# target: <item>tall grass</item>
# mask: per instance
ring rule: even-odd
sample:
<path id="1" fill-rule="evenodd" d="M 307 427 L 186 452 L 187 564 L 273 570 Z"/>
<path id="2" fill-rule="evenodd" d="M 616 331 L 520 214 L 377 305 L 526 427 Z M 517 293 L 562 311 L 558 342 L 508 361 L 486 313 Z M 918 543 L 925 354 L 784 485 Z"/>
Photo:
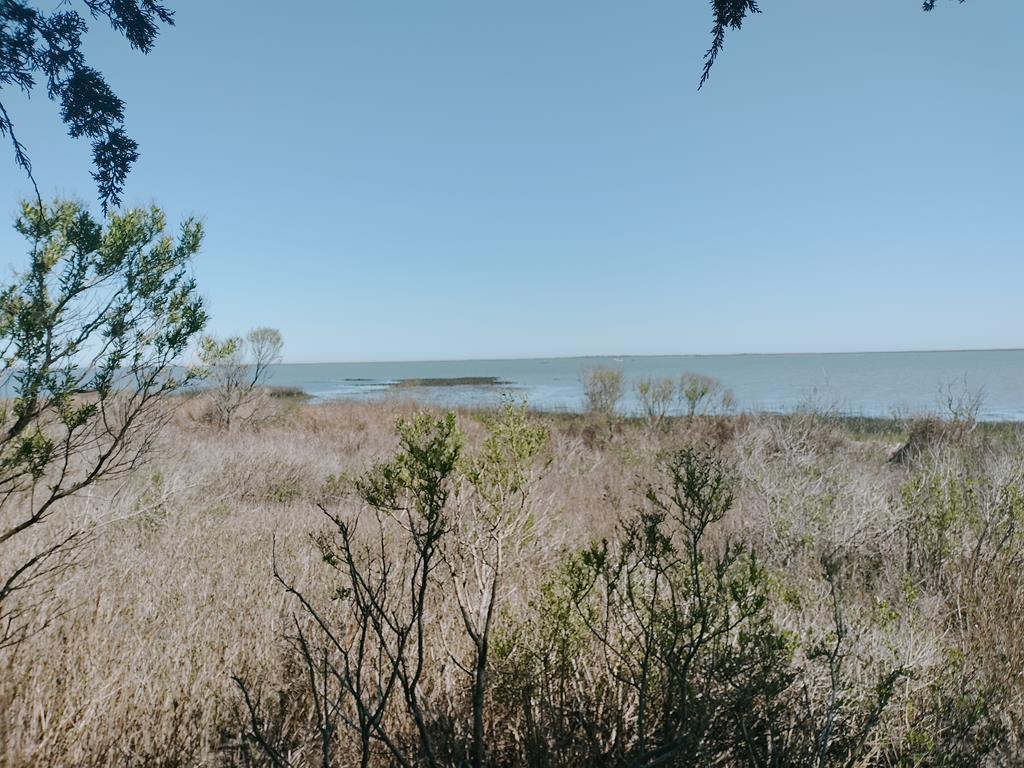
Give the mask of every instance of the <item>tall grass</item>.
<path id="1" fill-rule="evenodd" d="M 426 591 L 422 674 L 414 685 L 436 764 L 543 765 L 1002 765 L 1017 758 L 1024 726 L 1023 453 L 1019 431 L 975 429 L 920 443 L 902 462 L 888 462 L 894 441 L 910 435 L 904 423 L 869 429 L 809 410 L 796 416 L 668 418 L 658 431 L 627 420 L 592 440 L 586 417 L 533 416 L 548 435 L 542 450 L 529 453 L 528 510 L 501 570 L 481 701 L 474 699 L 478 650 L 460 610 L 460 597 L 473 583 L 473 549 L 445 550 Z M 373 543 L 379 519 L 358 478 L 403 454 L 394 419 L 413 419 L 413 407 L 394 403 L 300 405 L 254 430 L 223 432 L 192 418 L 202 404 L 185 401 L 148 467 L 127 479 L 66 502 L 60 513 L 92 534 L 85 560 L 51 587 L 49 626 L 0 657 L 0 762 L 4 765 L 323 765 L 325 700 L 351 718 L 354 700 L 340 687 L 321 697 L 326 637 L 295 595 L 299 593 L 348 644 L 357 628 L 341 578 L 314 539 L 337 536 L 336 518 L 357 523 L 359 541 Z M 339 716 L 328 736 L 334 765 L 395 764 L 398 757 L 378 737 L 363 751 L 356 731 Z M 410 765 L 431 762 L 405 696 L 387 707 L 387 733 Z M 469 464 L 457 465 L 443 514 L 452 516 L 444 541 L 464 541 L 473 522 Z M 459 419 L 466 459 L 485 456 L 494 421 L 465 412 Z M 382 563 L 405 552 L 401 528 L 389 528 Z M 244 681 L 249 703 L 232 678 Z M 483 728 L 483 755 L 474 749 Z"/>

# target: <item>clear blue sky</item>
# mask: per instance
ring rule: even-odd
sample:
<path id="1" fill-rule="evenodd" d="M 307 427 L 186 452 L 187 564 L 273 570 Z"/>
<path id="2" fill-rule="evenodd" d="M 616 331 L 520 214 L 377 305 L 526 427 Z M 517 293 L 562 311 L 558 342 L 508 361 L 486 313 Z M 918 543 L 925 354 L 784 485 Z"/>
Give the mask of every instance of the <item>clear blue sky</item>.
<path id="1" fill-rule="evenodd" d="M 192 212 L 206 217 L 209 236 L 195 269 L 219 334 L 270 324 L 282 330 L 289 362 L 574 355 L 1024 347 L 1024 4 L 1018 0 L 971 0 L 922 14 L 918 0 L 763 0 L 764 12 L 731 36 L 705 90 L 695 90 L 711 22 L 708 4 L 691 0 L 354 1 L 301 3 L 173 1 L 178 22 L 145 58 L 108 32 L 90 36 L 88 52 L 127 103 L 129 129 L 144 153 L 127 187 L 126 203 L 160 202 L 175 219 Z M 65 137 L 54 106 L 39 93 L 29 102 L 9 95 L 9 108 L 34 158 L 41 191 L 95 200 L 86 144 Z M 4 149 L 0 203 L 12 221 L 15 202 L 30 190 Z M 7 226 L 0 237 L 7 263 L 19 265 L 25 248 Z"/>

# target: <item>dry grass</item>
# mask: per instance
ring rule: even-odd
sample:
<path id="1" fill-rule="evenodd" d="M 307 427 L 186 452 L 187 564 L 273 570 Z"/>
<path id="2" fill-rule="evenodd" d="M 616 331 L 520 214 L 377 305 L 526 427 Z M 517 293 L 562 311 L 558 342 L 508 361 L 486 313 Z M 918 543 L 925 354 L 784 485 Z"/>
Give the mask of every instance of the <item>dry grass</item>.
<path id="1" fill-rule="evenodd" d="M 673 421 L 661 432 L 630 421 L 594 431 L 583 418 L 544 416 L 551 430 L 546 466 L 532 496 L 541 521 L 537 543 L 514 566 L 504 620 L 527 613 L 542 583 L 570 553 L 596 538 L 615 535 L 618 520 L 638 503 L 638 487 L 652 476 L 656 454 L 670 445 L 712 445 L 734 473 L 737 501 L 724 526 L 754 547 L 771 575 L 771 612 L 779 626 L 794 634 L 797 683 L 817 707 L 833 687 L 827 664 L 811 650 L 834 634 L 832 594 L 837 590 L 847 630 L 841 696 L 850 702 L 870 697 L 887 670 L 904 669 L 858 761 L 865 764 L 982 764 L 987 747 L 990 761 L 1011 760 L 1024 727 L 1024 643 L 1019 536 L 1021 446 L 1013 435 L 927 450 L 905 466 L 886 463 L 892 445 L 883 439 L 854 439 L 842 423 L 819 414 L 789 418 L 744 416 Z M 273 726 L 295 746 L 295 764 L 304 764 L 303 733 L 310 723 L 290 645 L 285 640 L 297 605 L 273 582 L 270 555 L 275 541 L 280 569 L 314 600 L 328 606 L 333 585 L 309 537 L 327 526 L 317 504 L 358 514 L 359 501 L 341 492 L 345 481 L 396 449 L 395 416 L 411 414 L 412 406 L 399 403 L 292 405 L 258 430 L 218 431 L 199 422 L 196 403 L 185 401 L 148 466 L 124 482 L 69 501 L 60 516 L 92 531 L 80 565 L 54 587 L 49 626 L 0 658 L 0 762 L 4 765 L 218 765 L 260 763 L 232 674 L 244 677 L 260 695 Z M 429 684 L 432 700 L 456 719 L 463 705 L 465 680 L 449 667 Z M 459 416 L 471 443 L 479 443 L 483 428 L 469 413 Z M 457 637 L 457 623 L 441 604 L 434 617 Z M 825 578 L 823 562 L 841 563 L 836 580 Z M 515 752 L 515 738 L 505 732 L 502 755 Z M 436 654 L 461 653 L 458 639 Z"/>

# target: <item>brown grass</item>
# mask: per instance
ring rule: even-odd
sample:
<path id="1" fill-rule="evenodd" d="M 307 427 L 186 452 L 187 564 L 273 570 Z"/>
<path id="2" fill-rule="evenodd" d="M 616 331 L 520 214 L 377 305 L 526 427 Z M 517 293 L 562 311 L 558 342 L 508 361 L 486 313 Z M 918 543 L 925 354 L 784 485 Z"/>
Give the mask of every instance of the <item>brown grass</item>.
<path id="1" fill-rule="evenodd" d="M 906 667 L 858 764 L 974 764 L 1011 759 L 1024 729 L 1024 613 L 1018 513 L 1022 454 L 1019 435 L 962 445 L 919 446 L 903 466 L 886 462 L 892 445 L 884 439 L 853 439 L 840 421 L 806 413 L 792 418 L 745 416 L 672 420 L 665 431 L 652 431 L 633 421 L 594 430 L 583 417 L 543 417 L 552 431 L 546 465 L 532 498 L 541 522 L 539 543 L 514 568 L 505 618 L 523 614 L 567 554 L 598 538 L 615 535 L 618 521 L 638 503 L 638 485 L 652 477 L 657 453 L 670 446 L 699 443 L 722 456 L 735 475 L 737 502 L 724 525 L 756 550 L 771 575 L 771 615 L 795 640 L 794 664 L 801 677 L 795 685 L 820 704 L 828 697 L 828 668 L 811 651 L 832 632 L 830 588 L 821 563 L 841 562 L 840 597 L 848 633 L 842 697 L 869 699 L 885 670 Z M 399 403 L 298 405 L 256 430 L 217 431 L 196 418 L 200 404 L 185 400 L 148 466 L 120 484 L 68 501 L 60 518 L 92 532 L 79 566 L 54 587 L 49 626 L 0 658 L 0 765 L 261 765 L 232 675 L 245 677 L 267 708 L 267 717 L 290 744 L 303 744 L 310 717 L 287 636 L 296 605 L 272 580 L 271 552 L 275 542 L 280 569 L 314 600 L 329 606 L 332 585 L 309 536 L 327 526 L 317 504 L 358 514 L 360 502 L 342 491 L 345 481 L 396 449 L 395 416 L 411 414 L 413 406 Z M 458 718 L 466 682 L 449 668 L 430 684 L 432 698 Z M 517 748 L 496 706 L 495 738 L 505 755 Z M 471 412 L 459 416 L 472 444 L 484 431 Z M 295 765 L 312 764 L 312 753 L 296 747 Z M 456 628 L 455 616 L 438 608 L 437 620 Z"/>

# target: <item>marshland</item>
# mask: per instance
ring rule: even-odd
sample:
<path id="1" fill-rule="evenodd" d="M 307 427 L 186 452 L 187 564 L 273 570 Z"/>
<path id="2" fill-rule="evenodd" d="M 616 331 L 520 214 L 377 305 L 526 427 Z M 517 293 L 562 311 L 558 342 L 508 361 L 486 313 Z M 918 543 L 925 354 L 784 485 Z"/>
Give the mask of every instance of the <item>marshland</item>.
<path id="1" fill-rule="evenodd" d="M 858 420 L 810 407 L 785 416 L 751 414 L 620 417 L 611 408 L 578 415 L 535 413 L 511 401 L 497 409 L 448 414 L 406 402 L 310 404 L 286 398 L 263 399 L 261 418 L 222 429 L 206 394 L 176 399 L 145 466 L 62 502 L 61 522 L 5 553 L 5 563 L 74 527 L 85 532 L 73 559 L 37 600 L 36 625 L 4 659 L 0 687 L 3 762 L 12 765 L 471 765 L 478 750 L 487 765 L 642 765 L 973 764 L 1011 759 L 1024 716 L 1020 595 L 1024 434 L 1017 425 L 976 423 L 969 412 L 919 420 Z"/>
<path id="2" fill-rule="evenodd" d="M 1017 0 L 860 0 L 856 3 L 725 0 L 275 3 L 186 0 L 0 0 L 0 431 L 0 768 L 705 768 L 994 768 L 1024 764 L 1024 248 L 1022 236 L 1024 4 Z"/>

